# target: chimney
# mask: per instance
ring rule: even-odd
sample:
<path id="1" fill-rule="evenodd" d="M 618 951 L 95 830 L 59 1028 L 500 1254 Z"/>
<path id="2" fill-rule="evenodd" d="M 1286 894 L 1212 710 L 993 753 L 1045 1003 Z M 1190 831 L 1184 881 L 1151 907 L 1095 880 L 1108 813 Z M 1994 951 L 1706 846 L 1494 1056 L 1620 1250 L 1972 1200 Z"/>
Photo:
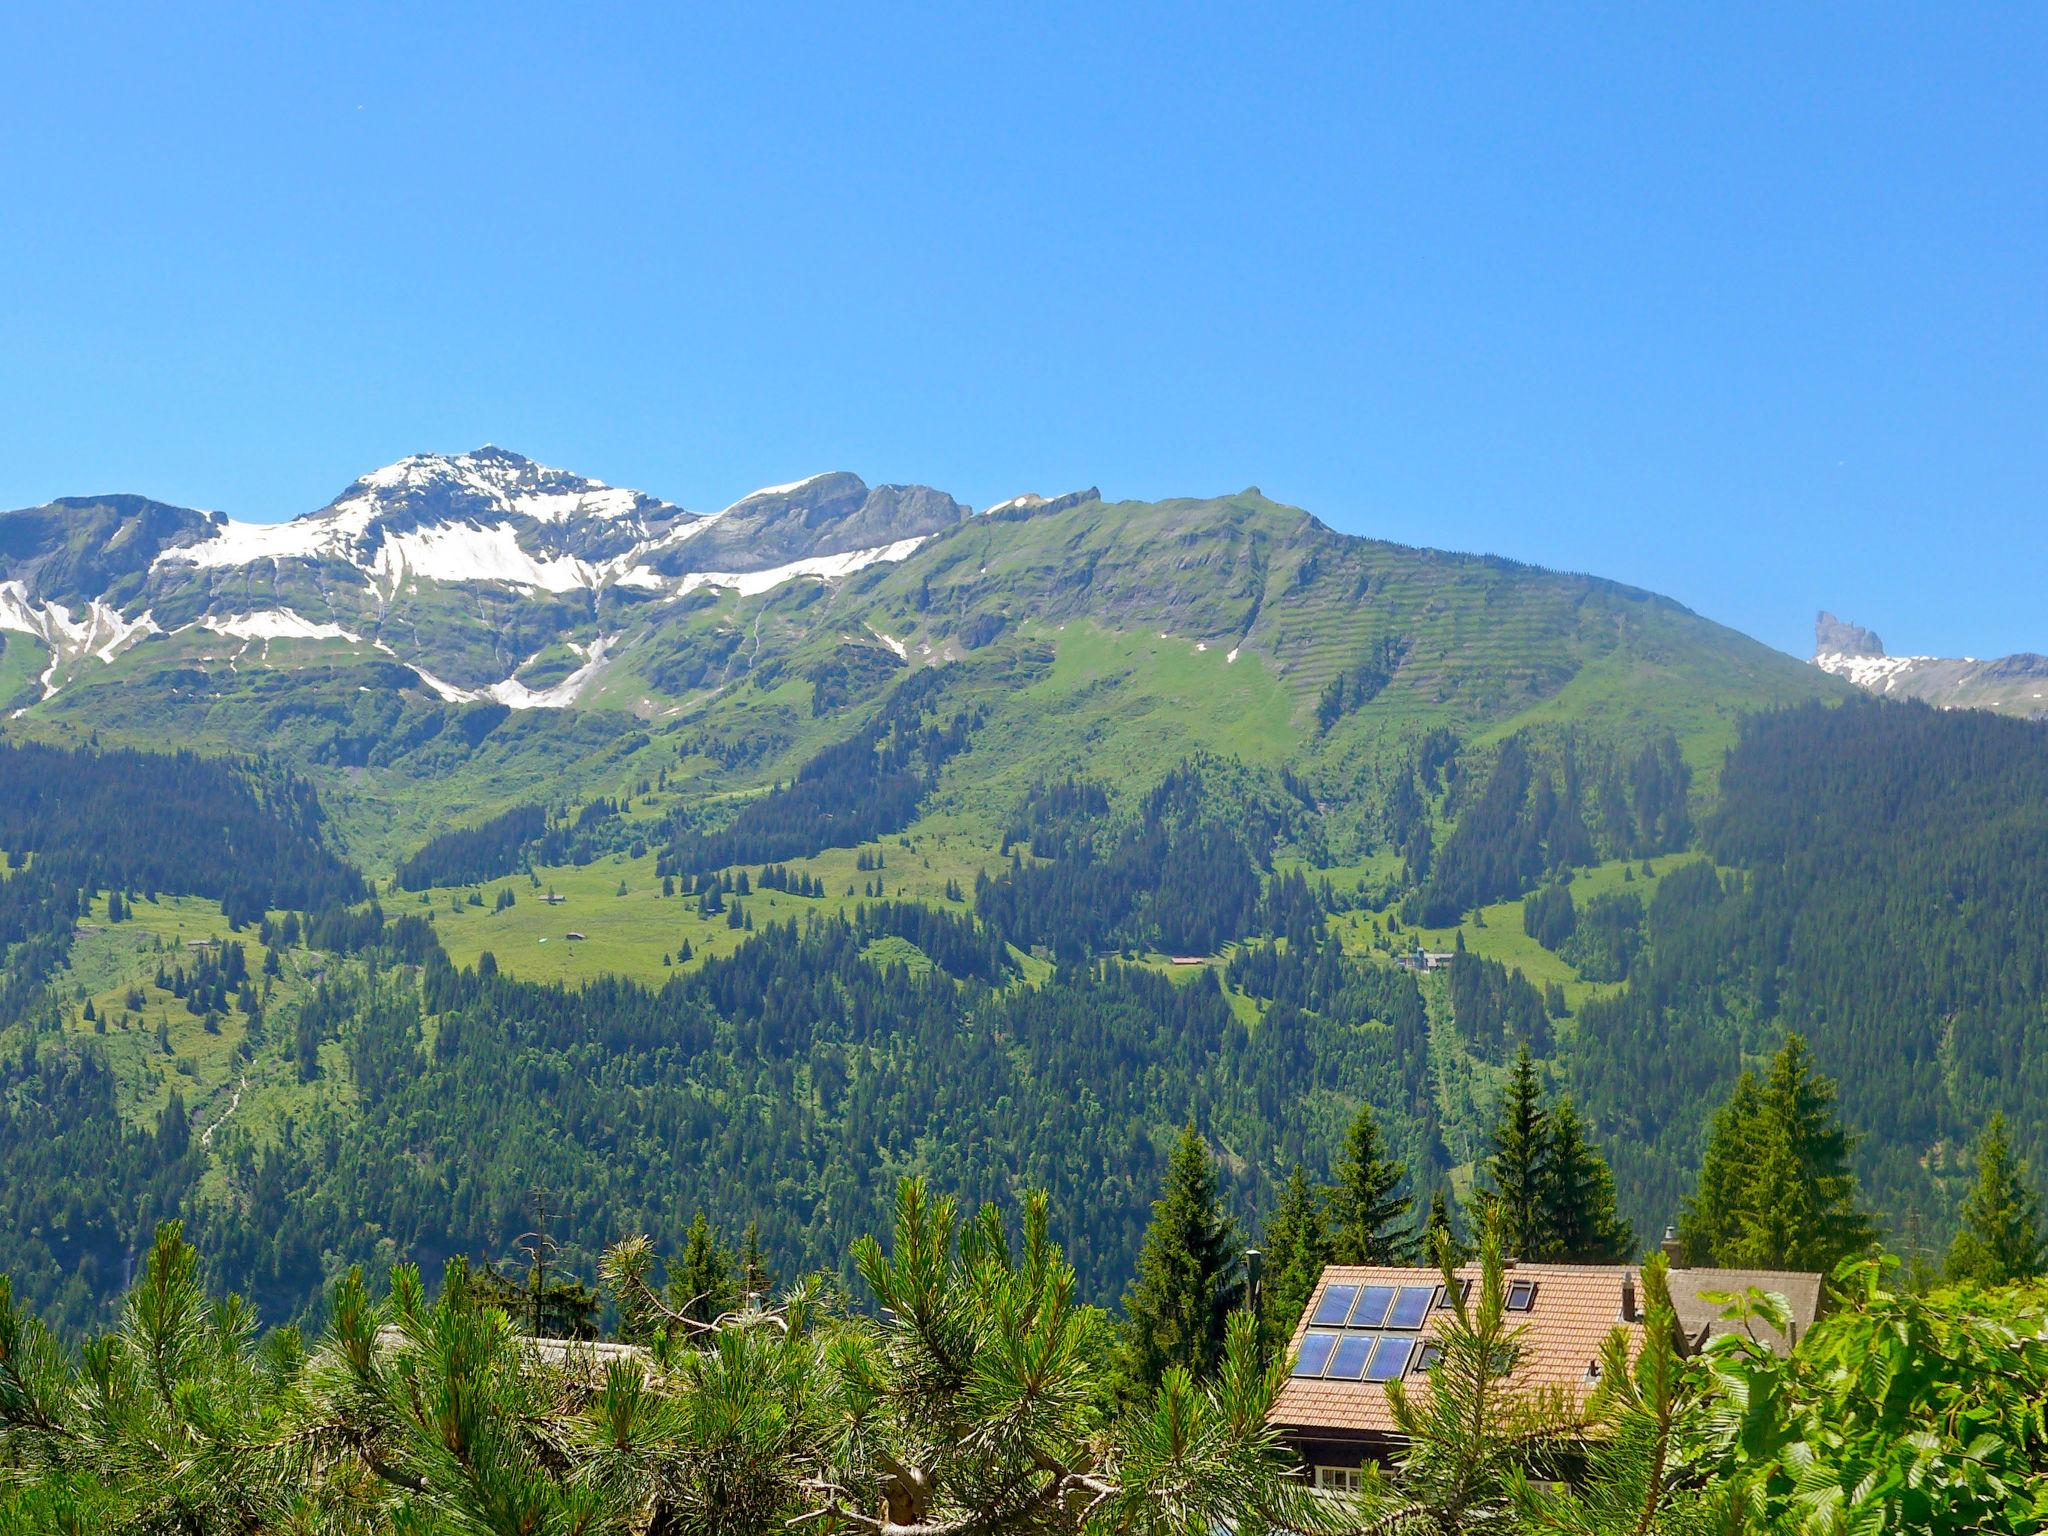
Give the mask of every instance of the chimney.
<path id="1" fill-rule="evenodd" d="M 1667 1225 L 1660 1247 L 1672 1269 L 1685 1268 L 1684 1247 L 1676 1232 L 1675 1226 Z"/>
<path id="2" fill-rule="evenodd" d="M 1633 1323 L 1639 1321 L 1635 1278 L 1632 1271 L 1626 1271 L 1622 1279 L 1620 1317 L 1623 1323 Z"/>

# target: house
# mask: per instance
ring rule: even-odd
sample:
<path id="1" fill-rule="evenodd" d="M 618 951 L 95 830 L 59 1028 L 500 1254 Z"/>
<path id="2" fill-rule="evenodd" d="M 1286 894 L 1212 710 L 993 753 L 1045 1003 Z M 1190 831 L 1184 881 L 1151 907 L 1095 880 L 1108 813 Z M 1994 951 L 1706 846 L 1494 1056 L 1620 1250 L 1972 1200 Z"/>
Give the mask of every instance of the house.
<path id="1" fill-rule="evenodd" d="M 1400 965 L 1415 971 L 1428 972 L 1447 970 L 1455 959 L 1455 952 L 1414 950 L 1398 956 L 1397 960 Z"/>
<path id="2" fill-rule="evenodd" d="M 1268 1416 L 1320 1488 L 1356 1489 L 1363 1464 L 1396 1454 L 1402 1443 L 1387 1401 L 1386 1385 L 1399 1380 L 1410 1394 L 1424 1391 L 1438 1352 L 1433 1340 L 1455 1312 L 1439 1271 L 1427 1267 L 1329 1266 L 1312 1293 L 1291 1342 L 1292 1369 Z M 1644 1325 L 1639 1266 L 1512 1263 L 1505 1272 L 1508 1321 L 1524 1330 L 1510 1382 L 1519 1390 L 1553 1389 L 1582 1402 L 1597 1387 L 1603 1343 L 1617 1327 L 1630 1331 L 1632 1354 L 1640 1345 Z M 1694 1349 L 1726 1327 L 1713 1296 L 1756 1288 L 1784 1295 L 1793 1313 L 1792 1337 L 1764 1339 L 1782 1354 L 1809 1328 L 1822 1298 L 1818 1274 L 1672 1268 L 1669 1287 L 1686 1349 Z M 1468 1296 L 1481 1279 L 1477 1264 L 1455 1271 Z"/>
<path id="3" fill-rule="evenodd" d="M 583 932 L 571 930 L 565 934 L 565 940 L 569 942 L 579 942 L 586 941 L 587 936 Z"/>

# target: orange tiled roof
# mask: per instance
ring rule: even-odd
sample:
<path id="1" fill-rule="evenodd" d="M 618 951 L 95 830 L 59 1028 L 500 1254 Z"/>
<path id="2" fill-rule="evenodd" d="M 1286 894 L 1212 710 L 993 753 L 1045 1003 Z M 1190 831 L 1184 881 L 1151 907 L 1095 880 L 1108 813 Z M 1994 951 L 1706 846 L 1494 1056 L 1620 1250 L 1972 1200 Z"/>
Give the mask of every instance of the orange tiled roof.
<path id="1" fill-rule="evenodd" d="M 1594 1389 L 1587 1368 L 1598 1360 L 1606 1337 L 1619 1325 L 1632 1330 L 1631 1352 L 1640 1347 L 1642 1295 L 1639 1269 L 1633 1266 L 1518 1264 L 1506 1271 L 1507 1282 L 1530 1281 L 1536 1286 L 1529 1311 L 1509 1313 L 1509 1323 L 1523 1328 L 1517 1365 L 1509 1380 L 1516 1388 L 1560 1388 L 1582 1399 Z M 1395 1430 L 1382 1382 L 1288 1377 L 1268 1418 L 1286 1428 L 1384 1434 Z M 1327 1290 L 1333 1285 L 1434 1287 L 1441 1284 L 1440 1272 L 1426 1267 L 1330 1266 L 1324 1270 L 1290 1342 L 1290 1353 L 1297 1356 Z M 1416 1333 L 1423 1341 L 1433 1337 L 1452 1313 L 1431 1308 Z M 1636 1287 L 1637 1322 L 1624 1323 L 1622 1315 L 1624 1277 Z M 1412 1359 L 1403 1380 L 1412 1393 L 1425 1384 Z M 1455 1272 L 1476 1291 L 1481 1271 L 1473 1264 Z"/>

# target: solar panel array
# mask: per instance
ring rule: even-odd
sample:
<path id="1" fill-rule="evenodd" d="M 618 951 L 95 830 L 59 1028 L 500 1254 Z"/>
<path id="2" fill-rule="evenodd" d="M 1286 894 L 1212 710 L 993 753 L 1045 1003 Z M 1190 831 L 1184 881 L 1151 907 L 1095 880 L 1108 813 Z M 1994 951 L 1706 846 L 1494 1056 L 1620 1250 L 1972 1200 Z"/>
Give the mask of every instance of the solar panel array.
<path id="1" fill-rule="evenodd" d="M 1402 1376 L 1427 1353 L 1418 1333 L 1432 1306 L 1440 1304 L 1441 1286 L 1414 1286 L 1335 1284 L 1326 1287 L 1316 1307 L 1292 1372 L 1295 1377 L 1387 1383 Z"/>

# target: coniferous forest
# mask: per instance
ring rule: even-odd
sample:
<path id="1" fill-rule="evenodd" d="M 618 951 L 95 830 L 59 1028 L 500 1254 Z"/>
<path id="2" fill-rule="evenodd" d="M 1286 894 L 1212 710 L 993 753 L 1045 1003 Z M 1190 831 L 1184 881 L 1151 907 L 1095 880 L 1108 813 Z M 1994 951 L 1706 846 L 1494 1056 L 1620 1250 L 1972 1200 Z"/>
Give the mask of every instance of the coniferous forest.
<path id="1" fill-rule="evenodd" d="M 420 1329 L 473 1329 L 495 1306 L 580 1335 L 648 1327 L 617 1253 L 662 1252 L 685 1341 L 777 1277 L 809 1276 L 821 1329 L 863 1328 L 860 1294 L 889 1295 L 872 1233 L 924 1244 L 904 1191 L 1059 1228 L 1101 1424 L 1222 1412 L 1281 1348 L 1322 1265 L 1502 1251 L 1570 1263 L 1638 1260 L 1670 1224 L 1698 1263 L 1836 1271 L 1889 1249 L 1906 1267 L 1863 1296 L 1826 1349 L 1852 1350 L 1943 1282 L 2003 1286 L 2041 1273 L 2043 952 L 2029 938 L 2048 916 L 2048 749 L 2038 726 L 1857 700 L 1748 716 L 1706 793 L 1666 743 L 1623 754 L 1574 734 L 1521 733 L 1484 750 L 1429 736 L 1402 758 L 1377 811 L 1396 874 L 1380 883 L 1333 869 L 1314 792 L 1217 755 L 1186 759 L 1136 795 L 1078 774 L 1030 785 L 972 890 L 950 878 L 937 901 L 901 895 L 908 826 L 976 725 L 928 685 L 905 694 L 784 787 L 649 823 L 647 781 L 573 806 L 530 803 L 428 841 L 382 890 L 339 854 L 313 787 L 274 763 L 25 745 L 0 748 L 4 1032 L 0 1071 L 0 1245 L 8 1278 L 0 1398 L 13 1458 L 59 1455 L 23 1361 L 57 1381 L 65 1347 L 174 1289 L 232 1288 L 251 1317 L 323 1331 L 344 1355 L 372 1315 Z M 663 977 L 550 981 L 447 947 L 439 918 L 559 900 L 543 872 L 649 859 L 674 910 L 732 937 L 663 956 Z M 332 1383 L 324 1355 L 288 1356 L 206 1356 L 194 1369 Z M 1276 1450 L 1254 1436 L 1209 1472 L 1256 1510 Z M 219 1041 L 235 1091 L 203 1108 L 177 1038 Z M 250 1080 L 284 1066 L 261 1130 L 233 1120 Z M 168 911 L 211 910 L 221 931 L 182 940 L 145 926 Z M 1989 1324 L 1973 1302 L 1913 1316 L 1960 1339 Z M 857 845 L 844 900 L 808 861 Z M 1424 1465 L 1373 1498 L 1444 1498 Z M 1759 1359 L 1684 1366 L 1704 1403 L 1710 1370 L 1787 1370 Z M 1253 1245 L 1271 1277 L 1238 1341 Z M 127 954 L 130 980 L 95 994 L 75 980 Z M 1447 952 L 1422 961 L 1444 902 L 1461 914 Z M 171 1086 L 138 1111 L 137 1053 Z M 778 1482 L 760 1497 L 787 1513 L 820 1494 Z M 959 1239 L 962 1266 L 995 1262 L 987 1235 Z M 387 1301 L 351 1288 L 398 1265 Z M 430 1304 L 405 1265 L 447 1278 Z M 418 1469 L 372 1500 L 432 1488 Z M 1701 1430 L 1700 1458 L 1746 1458 Z M 1585 1514 L 1518 1504 L 1524 1523 Z M 1937 1368 L 1916 1413 L 1956 1385 Z M 131 1497 L 86 1477 L 81 1499 Z"/>

